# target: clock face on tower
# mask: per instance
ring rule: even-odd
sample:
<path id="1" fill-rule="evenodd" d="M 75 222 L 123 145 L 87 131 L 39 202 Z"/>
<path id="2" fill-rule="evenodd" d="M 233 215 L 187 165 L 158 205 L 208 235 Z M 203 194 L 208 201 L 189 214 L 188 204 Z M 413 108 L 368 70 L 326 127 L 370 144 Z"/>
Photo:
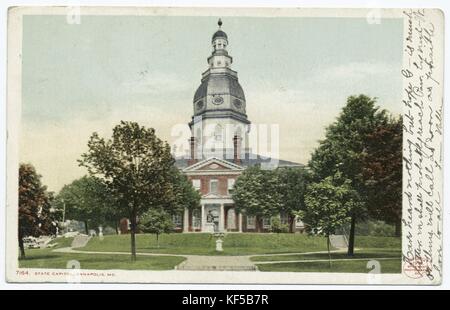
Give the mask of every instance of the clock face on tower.
<path id="1" fill-rule="evenodd" d="M 203 101 L 198 101 L 196 105 L 197 106 L 197 110 L 201 110 L 204 106 Z"/>
<path id="2" fill-rule="evenodd" d="M 219 105 L 223 103 L 224 101 L 222 97 L 220 96 L 214 96 L 213 99 L 213 103 L 217 105 Z"/>
<path id="3" fill-rule="evenodd" d="M 235 99 L 233 102 L 233 103 L 236 108 L 236 109 L 240 110 L 242 106 L 242 103 L 239 99 Z"/>

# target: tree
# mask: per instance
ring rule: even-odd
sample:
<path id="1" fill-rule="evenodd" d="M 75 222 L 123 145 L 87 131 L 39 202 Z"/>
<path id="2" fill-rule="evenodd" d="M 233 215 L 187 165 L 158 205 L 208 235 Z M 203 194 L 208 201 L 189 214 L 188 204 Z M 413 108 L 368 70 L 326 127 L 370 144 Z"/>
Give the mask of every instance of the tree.
<path id="1" fill-rule="evenodd" d="M 360 202 L 358 193 L 352 187 L 351 181 L 347 179 L 343 179 L 341 173 L 338 172 L 334 177 L 330 176 L 317 183 L 313 183 L 308 186 L 305 198 L 306 207 L 302 215 L 304 222 L 310 226 L 310 233 L 322 235 L 327 238 L 327 246 L 329 257 L 330 269 L 331 267 L 330 240 L 330 235 L 335 234 L 336 230 L 347 224 L 351 221 L 352 211 Z"/>
<path id="2" fill-rule="evenodd" d="M 20 164 L 19 169 L 19 185 L 18 230 L 18 240 L 20 252 L 20 258 L 25 258 L 25 251 L 23 239 L 30 236 L 36 237 L 47 234 L 54 234 L 56 228 L 54 219 L 52 218 L 51 209 L 51 205 L 52 195 L 47 190 L 46 186 L 43 186 L 41 182 L 41 176 L 37 174 L 35 168 L 30 164 Z"/>
<path id="3" fill-rule="evenodd" d="M 278 188 L 281 195 L 282 203 L 281 212 L 285 212 L 289 218 L 289 232 L 293 231 L 295 223 L 295 216 L 298 211 L 304 210 L 305 206 L 304 197 L 308 180 L 308 176 L 307 171 L 303 168 L 280 168 L 275 170 L 276 176 L 278 180 Z"/>
<path id="4" fill-rule="evenodd" d="M 157 240 L 159 243 L 159 234 L 166 233 L 172 232 L 175 228 L 172 221 L 171 216 L 183 211 L 185 207 L 192 210 L 200 207 L 201 194 L 192 186 L 192 184 L 185 175 L 180 172 L 178 168 L 172 167 L 169 178 L 172 185 L 170 199 L 163 200 L 163 204 L 158 206 L 156 205 L 144 213 L 142 217 L 139 218 L 139 227 L 141 231 L 156 234 Z"/>
<path id="5" fill-rule="evenodd" d="M 156 235 L 157 246 L 159 249 L 159 238 L 160 234 L 164 233 L 168 233 L 172 232 L 175 228 L 171 218 L 170 214 L 162 209 L 150 209 L 140 217 L 139 222 L 139 226 L 140 230 L 147 233 L 151 233 Z"/>
<path id="6" fill-rule="evenodd" d="M 257 231 L 261 231 L 263 218 L 272 216 L 281 210 L 282 206 L 282 198 L 276 174 L 271 170 L 263 170 L 258 166 L 254 166 L 246 169 L 237 179 L 233 188 L 232 197 L 235 202 L 236 210 L 239 212 L 245 212 L 246 214 L 256 216 L 256 225 Z"/>
<path id="7" fill-rule="evenodd" d="M 151 208 L 156 208 L 162 205 L 173 205 L 167 202 L 174 200 L 174 190 L 171 181 L 174 160 L 171 155 L 169 145 L 158 138 L 153 128 L 145 128 L 134 122 L 122 122 L 113 128 L 112 138 L 107 140 L 100 138 L 97 133 L 93 133 L 88 143 L 88 152 L 83 154 L 79 164 L 86 167 L 91 175 L 99 177 L 117 199 L 118 205 L 122 211 L 127 213 L 131 223 L 130 231 L 131 239 L 131 260 L 136 261 L 136 242 L 137 218 Z"/>
<path id="8" fill-rule="evenodd" d="M 376 101 L 375 98 L 370 98 L 364 95 L 358 96 L 350 96 L 347 101 L 346 105 L 335 122 L 326 129 L 325 139 L 321 141 L 319 147 L 315 150 L 309 163 L 314 182 L 318 182 L 330 176 L 334 176 L 337 172 L 341 173 L 343 178 L 351 181 L 351 186 L 358 194 L 362 201 L 367 201 L 367 191 L 363 174 L 364 160 L 364 152 L 366 148 L 368 136 L 374 132 L 375 128 L 384 125 L 388 122 L 386 111 L 382 110 L 375 106 Z M 349 239 L 348 255 L 352 257 L 354 250 L 355 228 L 356 221 L 364 219 L 367 215 L 367 205 L 363 204 L 358 204 L 350 211 L 351 215 Z"/>
<path id="9" fill-rule="evenodd" d="M 374 132 L 368 135 L 363 160 L 363 172 L 368 198 L 367 200 L 369 213 L 371 217 L 395 225 L 395 235 L 400 237 L 401 233 L 402 203 L 402 143 L 403 121 L 401 116 L 397 119 L 392 119 L 387 123 L 376 128 Z"/>
<path id="10" fill-rule="evenodd" d="M 188 180 L 187 176 L 180 172 L 178 168 L 173 167 L 171 171 L 171 182 L 173 186 L 173 200 L 166 200 L 167 206 L 166 204 L 165 209 L 171 214 L 183 211 L 185 207 L 191 210 L 201 207 L 200 202 L 201 196 L 199 192 L 193 187 L 191 182 Z"/>
<path id="11" fill-rule="evenodd" d="M 114 208 L 110 207 L 114 205 L 114 199 L 109 193 L 107 186 L 99 179 L 91 176 L 83 176 L 83 177 L 74 181 L 70 184 L 64 186 L 56 197 L 56 202 L 59 209 L 64 203 L 65 207 L 65 218 L 84 222 L 85 228 L 85 233 L 89 235 L 89 227 L 106 224 L 107 221 L 111 219 L 112 214 L 114 214 Z M 117 225 L 117 219 L 113 224 Z"/>

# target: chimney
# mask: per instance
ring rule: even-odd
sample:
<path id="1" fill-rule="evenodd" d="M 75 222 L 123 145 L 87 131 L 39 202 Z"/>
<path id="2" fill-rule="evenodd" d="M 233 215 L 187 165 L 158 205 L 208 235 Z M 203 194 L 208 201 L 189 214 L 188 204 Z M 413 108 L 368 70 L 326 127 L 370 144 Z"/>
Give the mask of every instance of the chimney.
<path id="1" fill-rule="evenodd" d="M 189 166 L 197 162 L 197 151 L 196 138 L 192 136 L 190 139 L 190 159 L 188 160 L 188 164 Z"/>
<path id="2" fill-rule="evenodd" d="M 237 135 L 235 135 L 233 139 L 234 145 L 234 163 L 239 164 L 241 163 L 241 137 L 240 137 Z"/>

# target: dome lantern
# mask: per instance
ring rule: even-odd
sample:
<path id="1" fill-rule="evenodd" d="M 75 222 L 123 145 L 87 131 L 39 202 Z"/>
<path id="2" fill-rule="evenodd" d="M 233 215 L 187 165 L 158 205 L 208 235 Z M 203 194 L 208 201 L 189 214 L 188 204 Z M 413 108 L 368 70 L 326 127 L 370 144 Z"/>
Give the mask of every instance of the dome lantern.
<path id="1" fill-rule="evenodd" d="M 213 34 L 212 39 L 212 43 L 213 49 L 214 51 L 219 50 L 226 50 L 226 46 L 228 45 L 228 39 L 227 34 L 223 31 L 221 29 L 222 24 L 223 24 L 221 19 L 219 17 L 218 23 L 219 29 Z"/>
<path id="2" fill-rule="evenodd" d="M 246 101 L 244 92 L 238 80 L 237 72 L 231 69 L 232 59 L 226 48 L 228 44 L 228 38 L 225 32 L 221 28 L 223 24 L 220 18 L 218 22 L 219 29 L 213 34 L 212 39 L 213 50 L 211 54 L 208 58 L 208 64 L 209 68 L 202 74 L 201 84 L 195 93 L 193 101 L 194 111 L 194 116 L 200 116 L 208 118 L 228 119 L 229 118 L 241 123 L 248 124 L 246 112 Z"/>

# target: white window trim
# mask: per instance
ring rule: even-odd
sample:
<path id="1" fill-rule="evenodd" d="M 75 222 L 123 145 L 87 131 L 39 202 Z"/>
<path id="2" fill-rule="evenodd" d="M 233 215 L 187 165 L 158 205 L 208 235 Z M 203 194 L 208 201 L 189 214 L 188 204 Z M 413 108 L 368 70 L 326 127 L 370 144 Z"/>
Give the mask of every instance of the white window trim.
<path id="1" fill-rule="evenodd" d="M 263 228 L 270 228 L 271 226 L 271 218 L 264 217 L 263 220 Z M 268 224 L 264 223 L 267 221 L 268 221 Z"/>
<path id="2" fill-rule="evenodd" d="M 281 214 L 280 216 L 280 220 L 281 224 L 286 225 L 290 224 L 289 223 L 289 216 L 286 214 Z"/>
<path id="3" fill-rule="evenodd" d="M 201 188 L 201 180 L 199 179 L 192 179 L 192 183 L 193 187 L 197 190 L 200 190 Z"/>
<path id="4" fill-rule="evenodd" d="M 219 190 L 219 180 L 217 179 L 210 179 L 209 193 L 213 194 L 217 194 Z M 216 183 L 217 184 L 216 186 L 216 190 L 214 193 L 212 190 L 212 183 Z"/>
<path id="5" fill-rule="evenodd" d="M 200 228 L 201 226 L 201 212 L 199 210 L 195 210 L 192 215 L 192 224 L 193 228 Z"/>
<path id="6" fill-rule="evenodd" d="M 177 227 L 181 227 L 183 223 L 183 220 L 181 214 L 174 214 L 172 217 L 173 224 Z"/>
<path id="7" fill-rule="evenodd" d="M 234 188 L 235 180 L 234 178 L 229 178 L 227 181 L 227 190 L 228 194 L 230 194 L 230 190 L 232 190 Z"/>
<path id="8" fill-rule="evenodd" d="M 254 216 L 247 216 L 247 228 L 252 229 L 256 228 L 256 217 Z M 250 221 L 254 222 L 252 223 L 254 224 L 250 224 Z"/>

